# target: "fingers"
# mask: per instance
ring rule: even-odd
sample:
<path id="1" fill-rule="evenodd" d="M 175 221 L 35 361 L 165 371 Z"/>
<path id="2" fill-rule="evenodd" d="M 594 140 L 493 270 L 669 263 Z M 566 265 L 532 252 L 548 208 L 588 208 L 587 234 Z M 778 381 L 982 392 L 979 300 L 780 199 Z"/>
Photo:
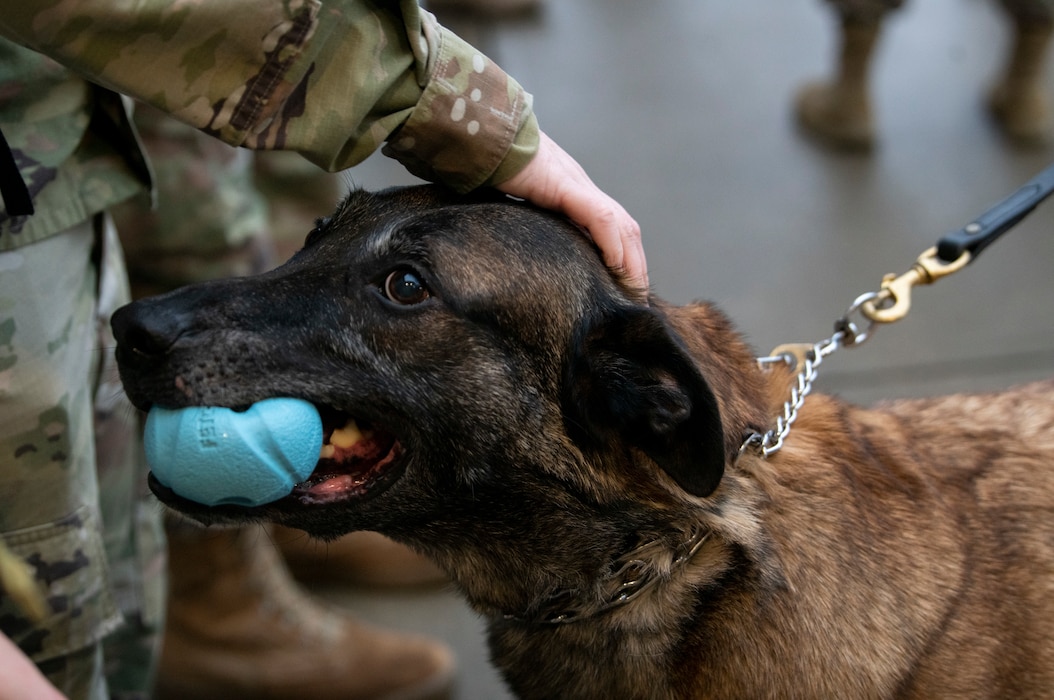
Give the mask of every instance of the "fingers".
<path id="1" fill-rule="evenodd" d="M 648 286 L 647 267 L 639 225 L 621 205 L 598 188 L 577 162 L 542 132 L 538 152 L 526 168 L 509 180 L 498 185 L 498 189 L 531 202 L 538 206 L 559 211 L 584 228 L 600 250 L 608 267 L 619 272 L 628 283 L 645 291 Z"/>
<path id="2" fill-rule="evenodd" d="M 0 700 L 21 700 L 27 698 L 43 700 L 66 700 L 64 696 L 45 678 L 39 670 L 8 637 L 0 633 Z"/>
<path id="3" fill-rule="evenodd" d="M 574 221 L 584 228 L 601 251 L 606 265 L 613 270 L 618 271 L 630 285 L 643 289 L 648 287 L 647 267 L 639 225 L 618 203 L 594 187 L 590 190 L 568 193 L 563 200 L 562 211 Z"/>

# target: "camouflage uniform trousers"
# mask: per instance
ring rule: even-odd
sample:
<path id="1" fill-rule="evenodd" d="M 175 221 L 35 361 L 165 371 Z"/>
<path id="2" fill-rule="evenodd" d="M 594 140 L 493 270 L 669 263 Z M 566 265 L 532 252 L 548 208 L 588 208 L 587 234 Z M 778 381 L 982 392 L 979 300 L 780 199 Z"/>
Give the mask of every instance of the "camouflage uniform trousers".
<path id="1" fill-rule="evenodd" d="M 112 358 L 113 341 L 107 324 L 111 312 L 128 300 L 127 283 L 116 234 L 108 217 L 102 215 L 62 233 L 0 255 L 0 532 L 9 548 L 29 562 L 45 591 L 51 613 L 40 626 L 28 622 L 7 596 L 0 598 L 0 630 L 21 647 L 58 689 L 71 698 L 145 697 L 151 683 L 151 672 L 164 606 L 164 550 L 159 508 L 146 492 L 137 416 L 122 393 Z"/>
<path id="2" fill-rule="evenodd" d="M 134 297 L 163 292 L 198 281 L 259 273 L 276 263 L 276 244 L 288 252 L 306 237 L 315 218 L 331 213 L 345 189 L 338 175 L 327 172 L 291 152 L 256 152 L 229 146 L 150 107 L 138 105 L 133 119 L 154 170 L 155 200 L 152 208 L 145 197 L 126 201 L 112 210 L 127 262 Z"/>
<path id="3" fill-rule="evenodd" d="M 904 4 L 904 0 L 828 0 L 843 18 L 851 22 L 868 23 L 879 21 L 889 12 L 897 9 Z M 1020 21 L 1050 23 L 1054 17 L 1054 0 L 998 0 L 1010 16 Z"/>

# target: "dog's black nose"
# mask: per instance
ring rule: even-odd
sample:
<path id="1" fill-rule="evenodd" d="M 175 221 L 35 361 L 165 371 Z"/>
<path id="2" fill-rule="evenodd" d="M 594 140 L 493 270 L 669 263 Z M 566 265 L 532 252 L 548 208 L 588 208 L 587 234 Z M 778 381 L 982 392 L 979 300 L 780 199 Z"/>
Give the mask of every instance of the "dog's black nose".
<path id="1" fill-rule="evenodd" d="M 182 334 L 183 326 L 178 315 L 171 314 L 155 308 L 147 302 L 134 302 L 116 310 L 111 319 L 111 325 L 119 350 L 132 356 L 153 357 L 164 355 Z"/>

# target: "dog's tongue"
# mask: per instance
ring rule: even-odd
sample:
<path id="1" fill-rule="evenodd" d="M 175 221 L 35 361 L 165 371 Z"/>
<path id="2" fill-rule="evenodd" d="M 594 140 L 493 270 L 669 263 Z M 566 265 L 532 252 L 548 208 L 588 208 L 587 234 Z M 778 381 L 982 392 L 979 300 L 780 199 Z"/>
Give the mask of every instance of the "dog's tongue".
<path id="1" fill-rule="evenodd" d="M 311 476 L 296 488 L 299 493 L 318 501 L 330 501 L 363 493 L 371 480 L 380 475 L 398 456 L 400 448 L 394 437 L 380 430 L 359 426 L 355 419 L 349 417 L 343 426 L 328 432 L 321 449 L 319 462 Z"/>

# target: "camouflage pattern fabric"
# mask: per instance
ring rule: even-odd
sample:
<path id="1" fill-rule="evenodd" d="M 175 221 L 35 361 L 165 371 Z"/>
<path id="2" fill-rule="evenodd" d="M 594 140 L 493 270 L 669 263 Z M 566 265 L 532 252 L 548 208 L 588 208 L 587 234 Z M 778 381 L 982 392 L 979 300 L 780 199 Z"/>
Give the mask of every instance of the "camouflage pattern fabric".
<path id="1" fill-rule="evenodd" d="M 36 213 L 31 216 L 10 217 L 5 208 L 0 208 L 0 251 L 10 250 L 76 226 L 112 205 L 145 189 L 149 176 L 127 121 L 123 103 L 117 95 L 93 87 L 49 59 L 0 38 L 0 129 L 11 147 L 13 156 L 35 205 Z"/>
<path id="2" fill-rule="evenodd" d="M 268 219 L 272 237 L 281 259 L 299 248 L 319 217 L 335 209 L 337 204 L 346 196 L 354 181 L 353 176 L 325 171 L 290 152 L 272 151 L 256 151 L 253 166 L 256 187 L 267 203 L 269 212 Z"/>
<path id="3" fill-rule="evenodd" d="M 167 551 L 161 509 L 146 484 L 147 463 L 143 449 L 140 417 L 125 396 L 112 350 L 115 344 L 109 322 L 112 313 L 131 300 L 121 245 L 111 218 L 107 215 L 95 218 L 103 228 L 97 238 L 101 243 L 98 255 L 99 277 L 96 318 L 96 345 L 99 370 L 93 410 L 93 423 L 96 446 L 95 452 L 105 544 L 113 593 L 124 623 L 104 639 L 103 668 L 111 700 L 147 700 L 152 690 L 162 635 L 167 595 Z"/>
<path id="4" fill-rule="evenodd" d="M 437 46 L 437 50 L 430 51 L 431 75 L 420 101 L 410 117 L 389 141 L 383 152 L 399 161 L 414 174 L 426 180 L 443 182 L 460 191 L 467 191 L 485 184 L 499 183 L 513 176 L 530 160 L 538 146 L 538 128 L 533 114 L 531 97 L 488 58 L 433 21 L 421 24 L 426 38 L 421 45 Z M 521 136 L 513 142 L 511 137 L 519 131 Z M 470 161 L 473 168 L 465 167 Z"/>
<path id="5" fill-rule="evenodd" d="M 161 293 L 186 284 L 221 277 L 249 275 L 263 270 L 273 263 L 267 202 L 255 185 L 255 152 L 235 148 L 177 121 L 158 110 L 140 105 L 135 108 L 133 120 L 154 171 L 154 198 L 140 195 L 111 209 L 122 244 L 135 297 Z M 297 156 L 309 168 L 318 169 Z M 318 209 L 317 216 L 328 209 Z"/>
<path id="6" fill-rule="evenodd" d="M 296 151 L 327 171 L 338 171 L 357 164 L 390 140 L 392 147 L 385 150 L 417 174 L 463 190 L 503 181 L 523 168 L 537 150 L 538 130 L 528 93 L 487 58 L 440 25 L 413 0 L 368 3 L 354 0 L 229 0 L 222 3 L 145 0 L 134 4 L 39 0 L 19 0 L 0 14 L 0 35 L 46 54 L 98 83 L 152 105 L 231 144 L 255 149 Z M 113 169 L 142 179 L 145 175 L 127 149 L 129 129 L 109 98 L 51 65 L 26 66 L 31 59 L 23 55 L 20 62 L 0 60 L 0 82 L 18 97 L 0 97 L 0 124 L 40 210 L 84 197 L 73 184 L 56 175 L 57 168 L 96 154 L 75 152 L 85 134 L 99 135 L 98 148 L 109 146 Z M 32 220 L 0 223 L 0 249 L 13 247 L 20 226 L 22 243 L 46 226 Z M 45 82 L 26 82 L 30 68 L 49 77 Z M 97 201 L 80 207 L 91 214 Z M 46 225 L 54 232 L 65 227 Z"/>
<path id="7" fill-rule="evenodd" d="M 134 413 L 121 393 L 112 360 L 108 317 L 128 296 L 115 232 L 105 217 L 97 217 L 57 236 L 0 255 L 0 533 L 8 547 L 32 565 L 37 579 L 44 587 L 51 612 L 43 624 L 32 626 L 6 596 L 0 597 L 0 630 L 20 646 L 60 690 L 71 698 L 121 697 L 120 689 L 106 684 L 102 640 L 119 629 L 116 640 L 134 636 L 137 649 L 156 643 L 163 602 L 163 552 L 157 506 L 146 498 Z M 150 663 L 138 665 L 132 698 L 149 687 Z"/>
<path id="8" fill-rule="evenodd" d="M 161 293 L 190 283 L 223 277 L 248 275 L 264 271 L 279 262 L 279 247 L 284 254 L 299 246 L 317 218 L 333 210 L 349 187 L 340 176 L 323 170 L 291 152 L 250 151 L 231 147 L 150 107 L 138 105 L 133 120 L 154 170 L 154 201 L 145 195 L 126 201 L 111 210 L 121 240 L 134 298 Z"/>

